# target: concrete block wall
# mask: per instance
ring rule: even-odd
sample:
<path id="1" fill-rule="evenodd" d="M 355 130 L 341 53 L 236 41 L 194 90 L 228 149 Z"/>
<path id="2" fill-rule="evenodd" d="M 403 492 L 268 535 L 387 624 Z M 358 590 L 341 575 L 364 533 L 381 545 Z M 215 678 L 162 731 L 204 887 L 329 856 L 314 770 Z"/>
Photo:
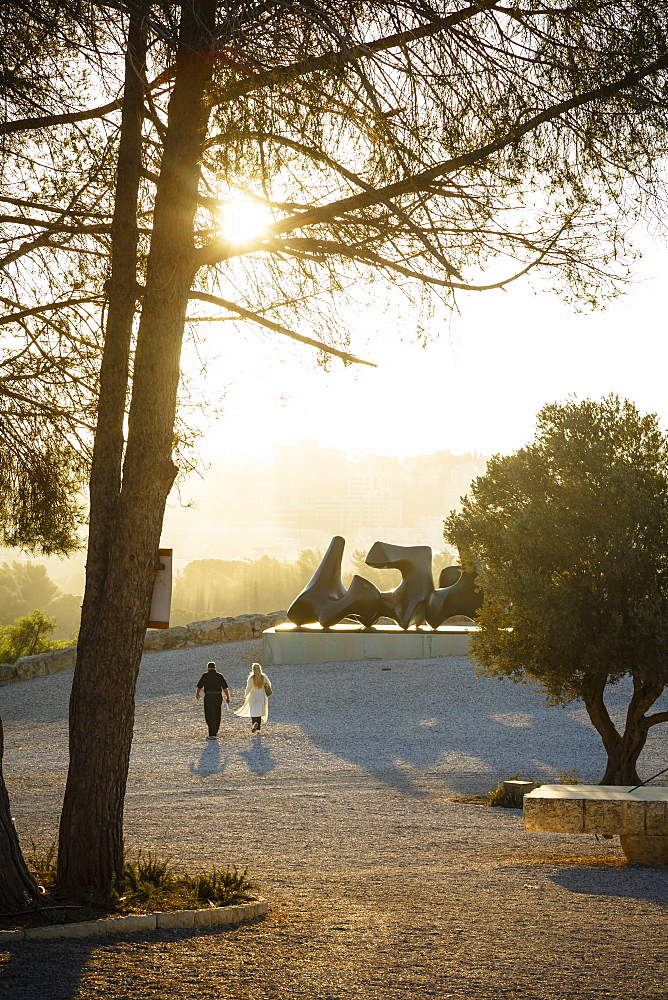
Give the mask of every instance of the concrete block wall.
<path id="1" fill-rule="evenodd" d="M 249 614 L 231 618 L 216 618 L 167 629 L 147 630 L 143 648 L 146 653 L 240 641 L 259 638 L 265 629 L 284 623 L 288 620 L 286 612 L 279 611 L 268 614 Z M 0 685 L 54 673 L 74 668 L 76 657 L 76 644 L 53 651 L 21 658 L 14 664 L 0 664 Z"/>

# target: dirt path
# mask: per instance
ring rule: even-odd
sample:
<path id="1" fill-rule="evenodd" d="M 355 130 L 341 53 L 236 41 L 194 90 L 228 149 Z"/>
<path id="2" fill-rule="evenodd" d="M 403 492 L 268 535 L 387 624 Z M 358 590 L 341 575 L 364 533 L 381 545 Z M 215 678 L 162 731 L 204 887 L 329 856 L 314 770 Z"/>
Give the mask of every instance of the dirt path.
<path id="1" fill-rule="evenodd" d="M 618 844 L 587 837 L 524 834 L 518 811 L 491 809 L 454 801 L 461 793 L 484 790 L 514 771 L 546 777 L 579 764 L 581 777 L 594 779 L 602 761 L 596 738 L 582 723 L 577 711 L 549 710 L 527 689 L 475 679 L 467 662 L 367 664 L 273 669 L 275 693 L 266 734 L 251 738 L 246 721 L 224 718 L 219 743 L 206 743 L 200 709 L 190 699 L 203 660 L 214 654 L 239 699 L 245 672 L 258 647 L 248 643 L 146 656 L 142 669 L 126 816 L 128 844 L 173 854 L 184 867 L 208 863 L 246 865 L 272 906 L 269 918 L 233 930 L 162 932 L 124 938 L 24 943 L 0 951 L 0 997 L 9 1000 L 122 1000 L 188 998 L 243 1000 L 394 1000 L 411 997 L 550 1000 L 570 998 L 668 998 L 668 870 L 638 868 L 621 863 Z M 53 834 L 65 775 L 68 675 L 58 675 L 4 688 L 0 693 L 7 740 L 6 778 L 23 843 L 32 835 L 45 844 Z M 656 739 L 647 752 L 648 769 L 667 752 L 666 743 Z"/>

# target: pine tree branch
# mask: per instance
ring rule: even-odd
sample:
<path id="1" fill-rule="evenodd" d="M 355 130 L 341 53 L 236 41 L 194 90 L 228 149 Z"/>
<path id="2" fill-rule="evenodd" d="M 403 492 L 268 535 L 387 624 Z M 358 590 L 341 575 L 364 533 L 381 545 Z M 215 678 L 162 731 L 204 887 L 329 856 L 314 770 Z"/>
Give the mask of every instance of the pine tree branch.
<path id="1" fill-rule="evenodd" d="M 374 363 L 358 358 L 349 353 L 330 346 L 322 342 L 297 333 L 279 324 L 265 318 L 254 312 L 226 299 L 203 292 L 191 291 L 189 298 L 219 306 L 242 317 L 290 338 L 318 349 L 324 352 L 338 357 L 350 364 L 356 363 L 373 367 L 378 367 Z"/>
<path id="2" fill-rule="evenodd" d="M 252 91 L 290 82 L 304 75 L 330 69 L 379 52 L 406 46 L 413 42 L 423 38 L 432 37 L 485 11 L 498 7 L 498 0 L 480 0 L 462 10 L 443 18 L 433 18 L 427 23 L 412 29 L 365 43 L 350 46 L 346 51 L 332 50 L 317 56 L 289 65 L 276 67 L 264 73 L 251 75 L 230 84 L 212 102 L 213 107 L 228 103 Z"/>
<path id="3" fill-rule="evenodd" d="M 300 253 L 302 249 L 313 255 L 308 258 L 315 261 L 324 255 L 340 255 L 354 261 L 376 265 L 382 268 L 412 279 L 435 286 L 468 291 L 484 291 L 501 289 L 523 276 L 540 264 L 550 252 L 565 227 L 563 227 L 552 239 L 547 247 L 519 271 L 495 283 L 480 285 L 443 279 L 408 267 L 365 248 L 358 248 L 330 241 L 324 241 L 297 238 L 283 242 L 280 246 L 282 251 L 291 255 L 296 251 L 296 256 L 305 256 Z"/>
<path id="4" fill-rule="evenodd" d="M 34 209 L 52 213 L 65 214 L 69 216 L 82 216 L 87 218 L 112 219 L 112 213 L 101 213 L 90 211 L 71 208 L 64 209 L 60 206 L 49 205 L 31 200 L 15 198 L 4 195 L 0 195 L 0 203 L 12 204 L 18 207 L 22 207 Z"/>
<path id="5" fill-rule="evenodd" d="M 65 308 L 78 305 L 97 303 L 101 301 L 102 295 L 80 298 L 71 298 L 45 304 L 9 314 L 0 317 L 0 326 L 19 321 L 27 317 L 36 315 L 56 309 Z"/>
<path id="6" fill-rule="evenodd" d="M 553 105 L 512 128 L 493 141 L 391 184 L 332 202 L 285 218 L 265 227 L 266 236 L 281 235 L 313 225 L 320 225 L 372 206 L 386 204 L 388 199 L 411 193 L 428 192 L 433 195 L 432 185 L 452 172 L 476 165 L 511 145 L 516 144 L 526 135 L 573 110 L 598 101 L 603 101 L 668 67 L 668 53 L 646 66 L 626 74 L 614 82 L 595 88 Z M 197 269 L 202 266 L 219 263 L 231 258 L 262 249 L 263 239 L 258 239 L 241 245 L 222 240 L 197 249 L 194 254 L 194 264 Z"/>
<path id="7" fill-rule="evenodd" d="M 646 717 L 646 722 L 648 728 L 658 724 L 668 722 L 668 711 L 664 711 L 662 712 L 655 713 L 652 715 Z"/>
<path id="8" fill-rule="evenodd" d="M 37 219 L 29 217 L 0 214 L 0 224 L 14 224 L 31 228 L 39 228 L 53 232 L 71 233 L 75 235 L 96 234 L 104 234 L 110 231 L 111 222 L 105 224 L 101 223 L 86 225 L 74 225 L 52 221 L 47 219 Z"/>
<path id="9" fill-rule="evenodd" d="M 0 135 L 7 135 L 22 132 L 42 130 L 60 125 L 101 118 L 122 108 L 124 98 L 120 97 L 108 103 L 91 109 L 57 115 L 51 115 L 20 119 L 10 122 L 0 123 Z M 174 73 L 174 67 L 168 67 L 151 82 L 148 89 L 152 90 L 170 80 Z"/>

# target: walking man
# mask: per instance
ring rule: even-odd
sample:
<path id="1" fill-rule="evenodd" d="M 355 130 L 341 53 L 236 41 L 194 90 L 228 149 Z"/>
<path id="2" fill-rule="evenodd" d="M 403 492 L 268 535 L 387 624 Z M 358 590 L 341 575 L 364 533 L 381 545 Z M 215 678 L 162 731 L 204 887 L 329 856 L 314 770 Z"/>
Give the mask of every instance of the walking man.
<path id="1" fill-rule="evenodd" d="M 222 698 L 224 693 L 228 707 L 230 703 L 230 697 L 227 682 L 223 675 L 217 671 L 215 662 L 211 661 L 207 665 L 207 670 L 198 681 L 196 689 L 196 699 L 200 700 L 200 692 L 204 689 L 204 709 L 205 719 L 209 730 L 208 739 L 215 739 L 218 733 L 221 719 Z"/>

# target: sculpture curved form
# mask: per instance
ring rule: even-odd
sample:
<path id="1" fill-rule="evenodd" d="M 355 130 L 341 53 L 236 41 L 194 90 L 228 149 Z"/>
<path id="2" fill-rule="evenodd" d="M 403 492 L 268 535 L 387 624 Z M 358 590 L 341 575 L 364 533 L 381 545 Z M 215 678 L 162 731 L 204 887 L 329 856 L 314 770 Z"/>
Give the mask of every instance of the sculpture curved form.
<path id="1" fill-rule="evenodd" d="M 462 575 L 462 568 L 457 565 L 443 568 L 439 575 L 438 588 L 447 588 L 457 583 Z"/>
<path id="2" fill-rule="evenodd" d="M 457 615 L 463 615 L 474 619 L 483 602 L 483 595 L 481 591 L 476 589 L 476 583 L 477 573 L 461 571 L 460 567 L 448 567 L 441 572 L 439 579 L 440 587 L 433 592 L 428 601 L 426 612 L 426 620 L 432 629 L 437 628 L 450 617 Z M 459 579 L 454 584 L 443 586 L 444 581 L 453 577 L 450 571 L 455 569 L 459 571 Z"/>
<path id="3" fill-rule="evenodd" d="M 287 613 L 289 620 L 298 626 L 317 622 L 325 609 L 334 602 L 339 601 L 346 593 L 341 577 L 341 563 L 346 540 L 341 536 L 334 536 L 321 562 L 310 581 L 290 606 Z"/>
<path id="4" fill-rule="evenodd" d="M 383 614 L 380 591 L 373 583 L 358 575 L 354 575 L 349 588 L 342 598 L 325 606 L 319 617 L 319 621 L 323 628 L 328 628 L 346 618 L 352 618 L 360 622 L 366 628 L 370 628 Z"/>
<path id="5" fill-rule="evenodd" d="M 402 575 L 402 582 L 395 590 L 381 593 L 381 615 L 392 618 L 405 630 L 412 625 L 424 624 L 428 600 L 434 591 L 432 569 L 432 549 L 428 546 L 402 546 L 377 541 L 371 548 L 365 560 L 366 564 L 375 568 L 398 568 Z"/>
<path id="6" fill-rule="evenodd" d="M 371 567 L 399 569 L 403 580 L 394 591 L 380 592 L 373 583 L 358 575 L 353 576 L 350 586 L 346 591 L 341 578 L 341 564 L 346 540 L 341 536 L 334 536 L 319 566 L 307 585 L 292 603 L 288 611 L 288 619 L 298 626 L 319 622 L 325 630 L 349 617 L 369 628 L 382 617 L 391 618 L 404 629 L 427 622 L 434 630 L 450 617 L 460 614 L 474 619 L 483 602 L 483 595 L 476 587 L 476 572 L 462 572 L 459 566 L 446 567 L 439 575 L 439 589 L 434 589 L 432 571 L 432 552 L 430 546 L 403 546 L 377 541 L 370 549 L 365 561 Z"/>

